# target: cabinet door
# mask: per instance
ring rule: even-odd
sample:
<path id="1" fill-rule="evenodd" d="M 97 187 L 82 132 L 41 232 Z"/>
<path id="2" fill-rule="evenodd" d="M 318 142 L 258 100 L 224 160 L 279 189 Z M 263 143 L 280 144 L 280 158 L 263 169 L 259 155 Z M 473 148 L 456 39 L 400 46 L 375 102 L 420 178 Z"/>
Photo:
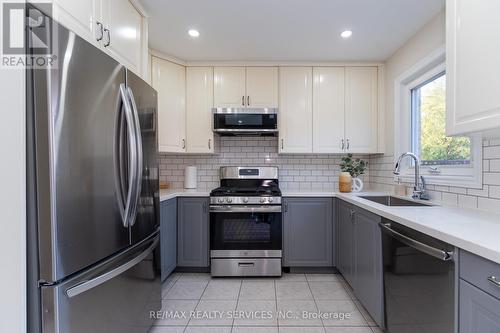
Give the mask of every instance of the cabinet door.
<path id="1" fill-rule="evenodd" d="M 278 67 L 246 67 L 246 106 L 252 108 L 278 108 Z"/>
<path id="2" fill-rule="evenodd" d="M 378 98 L 377 67 L 347 67 L 345 70 L 345 125 L 346 151 L 353 153 L 373 153 L 377 152 L 378 140 Z"/>
<path id="3" fill-rule="evenodd" d="M 181 66 L 156 57 L 152 57 L 152 86 L 158 91 L 158 148 L 160 152 L 185 152 L 186 145 L 185 126 L 186 119 L 185 90 L 185 68 Z"/>
<path id="4" fill-rule="evenodd" d="M 285 198 L 284 207 L 283 223 L 284 237 L 284 265 L 301 267 L 308 266 L 333 266 L 333 252 L 332 248 L 333 244 L 333 202 L 332 198 Z"/>
<path id="5" fill-rule="evenodd" d="M 355 208 L 355 227 L 354 275 L 355 277 L 353 286 L 355 294 L 374 320 L 381 326 L 383 322 L 383 292 L 382 259 L 381 254 L 382 250 L 381 241 L 381 233 L 379 225 L 381 217 L 368 212 L 361 209 Z"/>
<path id="6" fill-rule="evenodd" d="M 215 107 L 245 107 L 246 103 L 245 82 L 245 67 L 214 67 L 214 103 Z"/>
<path id="7" fill-rule="evenodd" d="M 340 200 L 338 202 L 338 252 L 337 267 L 338 269 L 349 284 L 353 287 L 354 285 L 354 225 L 353 227 L 354 219 L 354 208 L 349 204 Z"/>
<path id="8" fill-rule="evenodd" d="M 56 17 L 61 24 L 89 42 L 97 46 L 100 44 L 97 39 L 101 37 L 101 30 L 97 24 L 101 9 L 99 0 L 81 0 L 77 1 L 71 0 L 54 0 L 54 17 Z"/>
<path id="9" fill-rule="evenodd" d="M 500 56 L 500 21 L 497 16 L 500 11 L 500 2 L 495 0 L 474 1 L 462 0 L 448 0 L 446 4 L 446 65 L 447 85 L 446 89 L 447 135 L 456 135 L 492 129 L 500 127 L 500 96 L 498 88 L 500 84 L 500 64 L 498 60 Z"/>
<path id="10" fill-rule="evenodd" d="M 168 277 L 176 267 L 177 259 L 177 200 L 176 198 L 161 202 L 160 208 L 161 224 L 161 277 L 162 281 Z"/>
<path id="11" fill-rule="evenodd" d="M 313 153 L 342 153 L 345 145 L 344 138 L 344 74 L 344 67 L 313 67 L 313 77 L 314 81 L 313 88 Z"/>
<path id="12" fill-rule="evenodd" d="M 500 300 L 499 300 L 471 285 L 463 280 L 460 280 L 459 289 L 459 333 L 487 333 L 500 332 Z"/>
<path id="13" fill-rule="evenodd" d="M 209 267 L 209 235 L 208 198 L 197 198 L 187 197 L 178 199 L 178 255 L 177 262 L 178 266 L 189 267 Z"/>
<path id="14" fill-rule="evenodd" d="M 213 145 L 214 137 L 212 128 L 213 86 L 213 67 L 188 67 L 186 70 L 186 113 L 187 151 L 191 153 L 214 153 Z"/>
<path id="15" fill-rule="evenodd" d="M 312 153 L 312 67 L 280 67 L 280 80 L 279 84 L 280 96 L 279 131 L 279 153 Z"/>
<path id="16" fill-rule="evenodd" d="M 142 49 L 141 41 L 142 23 L 142 16 L 133 6 L 129 1 L 117 0 L 102 0 L 102 15 L 104 22 L 105 28 L 109 30 L 109 36 L 107 30 L 103 37 L 102 44 L 108 53 L 115 59 L 140 76 Z"/>

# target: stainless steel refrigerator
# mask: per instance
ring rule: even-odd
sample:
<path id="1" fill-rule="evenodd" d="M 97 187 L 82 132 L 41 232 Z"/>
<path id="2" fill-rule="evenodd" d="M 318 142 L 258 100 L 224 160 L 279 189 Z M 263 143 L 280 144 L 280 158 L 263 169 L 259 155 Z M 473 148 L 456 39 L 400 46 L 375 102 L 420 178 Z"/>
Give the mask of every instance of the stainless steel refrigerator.
<path id="1" fill-rule="evenodd" d="M 159 216 L 157 142 L 157 98 L 155 90 L 137 76 L 100 50 L 49 18 L 46 23 L 53 26 L 56 66 L 51 69 L 27 69 L 27 89 L 28 225 L 28 320 L 29 332 L 92 333 L 105 332 L 147 332 L 153 319 L 149 313 L 161 308 L 161 296 L 159 270 Z"/>

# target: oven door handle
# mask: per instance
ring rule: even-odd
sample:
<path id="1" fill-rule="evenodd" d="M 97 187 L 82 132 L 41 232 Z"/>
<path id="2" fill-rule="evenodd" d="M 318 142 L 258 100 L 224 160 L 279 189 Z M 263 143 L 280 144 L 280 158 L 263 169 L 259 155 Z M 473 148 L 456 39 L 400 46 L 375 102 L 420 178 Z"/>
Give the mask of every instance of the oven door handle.
<path id="1" fill-rule="evenodd" d="M 219 205 L 211 205 L 209 212 L 234 213 L 282 213 L 281 205 L 259 206 L 241 206 Z"/>

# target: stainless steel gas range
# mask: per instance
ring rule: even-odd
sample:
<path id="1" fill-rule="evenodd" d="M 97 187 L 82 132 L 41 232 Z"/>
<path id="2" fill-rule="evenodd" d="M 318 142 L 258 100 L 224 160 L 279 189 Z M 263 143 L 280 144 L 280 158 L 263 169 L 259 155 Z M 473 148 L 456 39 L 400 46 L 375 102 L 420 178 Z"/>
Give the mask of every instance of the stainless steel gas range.
<path id="1" fill-rule="evenodd" d="M 210 219 L 211 275 L 216 276 L 281 276 L 282 238 L 281 192 L 279 188 L 278 173 L 278 167 L 222 167 L 220 171 L 220 187 L 212 191 L 210 197 Z"/>

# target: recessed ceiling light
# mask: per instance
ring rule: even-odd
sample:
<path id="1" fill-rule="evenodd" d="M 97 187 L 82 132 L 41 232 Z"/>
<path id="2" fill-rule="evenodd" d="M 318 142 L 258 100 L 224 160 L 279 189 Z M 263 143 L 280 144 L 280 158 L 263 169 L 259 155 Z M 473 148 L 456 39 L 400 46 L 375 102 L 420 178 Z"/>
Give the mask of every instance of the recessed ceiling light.
<path id="1" fill-rule="evenodd" d="M 189 31 L 188 29 L 188 33 L 191 37 L 195 37 L 195 38 L 200 36 L 200 34 L 198 30 L 194 29 L 190 29 Z"/>
<path id="2" fill-rule="evenodd" d="M 340 36 L 343 38 L 348 38 L 352 36 L 352 31 L 350 30 L 346 30 L 342 32 Z"/>

